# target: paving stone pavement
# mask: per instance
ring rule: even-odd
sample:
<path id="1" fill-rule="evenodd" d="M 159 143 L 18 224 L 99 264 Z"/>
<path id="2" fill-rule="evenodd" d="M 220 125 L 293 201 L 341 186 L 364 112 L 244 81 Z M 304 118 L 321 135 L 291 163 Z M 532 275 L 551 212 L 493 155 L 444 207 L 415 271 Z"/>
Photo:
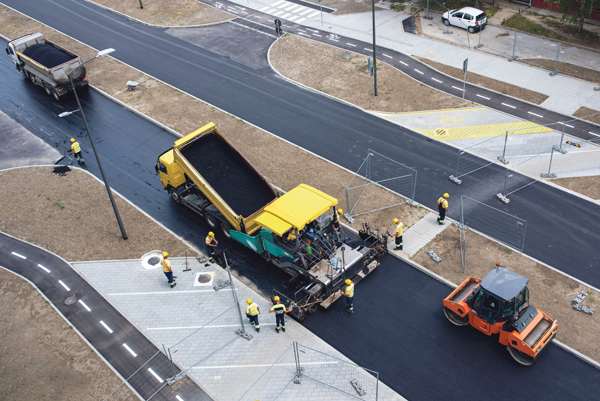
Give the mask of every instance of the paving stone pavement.
<path id="1" fill-rule="evenodd" d="M 438 214 L 434 213 L 429 213 L 416 223 L 404 232 L 403 239 L 403 249 L 406 254 L 411 257 L 415 255 L 419 250 L 425 246 L 434 238 L 452 223 L 448 221 L 443 225 L 439 225 L 437 221 Z M 446 220 L 450 220 L 447 217 Z"/>
<path id="2" fill-rule="evenodd" d="M 291 318 L 286 319 L 286 332 L 275 333 L 275 314 L 269 314 L 270 302 L 234 278 L 234 284 L 243 314 L 246 306 L 245 299 L 249 297 L 258 304 L 261 312 L 260 319 L 261 332 L 257 334 L 247 319 L 243 316 L 245 330 L 254 336 L 249 342 L 234 333 L 241 326 L 231 287 L 216 291 L 211 287 L 228 279 L 226 271 L 216 265 L 205 266 L 193 258 L 187 258 L 191 271 L 184 272 L 185 258 L 171 258 L 177 286 L 171 290 L 161 268 L 146 269 L 139 260 L 82 262 L 73 262 L 73 266 L 87 281 L 159 348 L 170 347 L 174 361 L 183 369 L 190 368 L 189 375 L 217 400 L 238 400 L 295 341 L 315 352 L 310 362 L 322 370 L 309 369 L 317 379 L 339 388 L 347 388 L 350 378 L 340 375 L 338 366 L 350 366 L 349 360 Z M 265 392 L 269 386 L 281 393 L 277 400 L 347 400 L 353 397 L 306 378 L 298 385 L 291 381 L 284 387 L 285 380 L 276 380 L 273 369 L 262 378 Z M 379 382 L 379 400 L 404 400 L 400 396 Z M 352 374 L 363 379 L 363 386 L 373 388 L 374 379 L 359 371 Z M 202 284 L 197 281 L 198 273 L 212 276 L 209 282 Z"/>

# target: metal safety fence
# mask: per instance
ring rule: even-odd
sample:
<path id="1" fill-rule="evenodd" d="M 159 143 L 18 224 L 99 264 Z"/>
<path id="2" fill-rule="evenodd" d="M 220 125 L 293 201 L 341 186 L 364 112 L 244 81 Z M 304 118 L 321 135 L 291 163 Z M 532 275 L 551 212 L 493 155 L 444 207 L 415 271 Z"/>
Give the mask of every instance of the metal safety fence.
<path id="1" fill-rule="evenodd" d="M 355 364 L 310 348 L 294 342 L 263 374 L 240 399 L 240 401 L 252 401 L 259 400 L 264 401 L 296 399 L 297 395 L 293 388 L 289 388 L 290 384 L 302 386 L 317 386 L 323 389 L 319 393 L 323 395 L 322 399 L 330 399 L 331 395 L 326 395 L 328 389 L 349 399 L 370 400 L 379 400 L 379 376 L 378 372 L 366 369 Z"/>
<path id="2" fill-rule="evenodd" d="M 346 204 L 347 210 L 344 217 L 352 224 L 355 217 L 369 213 L 386 209 L 407 203 L 416 206 L 415 199 L 417 176 L 416 170 L 372 150 L 368 149 L 367 156 L 346 187 Z M 378 188 L 383 189 L 389 194 L 389 198 L 384 199 L 380 194 L 377 198 L 386 205 L 375 209 L 368 208 L 367 202 L 361 202 L 364 198 L 372 196 Z M 401 196 L 402 200 L 398 200 L 397 196 Z"/>
<path id="3" fill-rule="evenodd" d="M 522 253 L 524 249 L 527 221 L 464 195 L 461 195 L 461 208 L 460 227 L 461 231 L 471 229 L 494 239 L 502 244 Z M 466 254 L 465 235 L 461 232 L 461 253 L 463 264 L 463 272 L 465 271 L 466 259 Z"/>

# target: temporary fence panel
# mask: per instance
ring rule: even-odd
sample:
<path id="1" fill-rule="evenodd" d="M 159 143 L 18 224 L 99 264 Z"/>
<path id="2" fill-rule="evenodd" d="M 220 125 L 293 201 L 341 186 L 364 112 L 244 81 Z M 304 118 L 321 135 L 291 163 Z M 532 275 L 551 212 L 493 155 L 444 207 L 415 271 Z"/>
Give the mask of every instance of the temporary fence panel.
<path id="1" fill-rule="evenodd" d="M 462 224 L 467 228 L 475 230 L 492 238 L 503 244 L 512 248 L 520 252 L 523 252 L 526 230 L 526 220 L 517 217 L 473 199 L 467 196 L 461 195 Z"/>
<path id="2" fill-rule="evenodd" d="M 164 387 L 167 383 L 167 379 L 173 375 L 171 364 L 168 358 L 162 352 L 158 351 L 143 365 L 132 374 L 125 381 L 103 400 L 116 400 L 123 388 L 127 383 L 143 400 L 148 401 Z"/>
<path id="3" fill-rule="evenodd" d="M 283 353 L 240 398 L 240 401 L 254 401 L 258 400 L 265 401 L 274 401 L 286 388 L 297 377 L 298 371 L 297 359 L 295 355 L 296 351 L 295 343 L 293 343 Z"/>
<path id="4" fill-rule="evenodd" d="M 344 216 L 349 222 L 354 222 L 354 217 L 400 205 L 406 203 L 414 204 L 417 175 L 416 170 L 369 149 L 367 156 L 349 183 L 346 188 L 346 204 L 347 210 Z M 379 191 L 383 188 L 389 195 L 389 199 L 383 198 L 380 192 L 377 196 L 378 201 L 384 199 L 384 206 L 374 209 L 368 206 L 367 202 L 360 202 L 364 199 L 376 195 L 373 191 Z"/>
<path id="5" fill-rule="evenodd" d="M 463 177 L 476 172 L 489 166 L 495 162 L 481 156 L 491 157 L 485 153 L 488 153 L 488 149 L 499 148 L 502 138 L 500 137 L 491 137 L 482 141 L 459 150 L 457 156 L 455 173 L 449 176 L 450 180 L 458 185 L 462 183 Z"/>
<path id="6" fill-rule="evenodd" d="M 212 355 L 225 347 L 240 336 L 235 332 L 240 328 L 239 318 L 236 306 L 233 306 L 203 326 L 170 347 L 166 348 L 166 352 L 173 362 L 176 370 L 175 365 L 182 369 L 182 373 L 186 373 L 190 369 L 198 365 L 203 361 Z M 168 377 L 177 376 L 175 371 Z"/>
<path id="7" fill-rule="evenodd" d="M 310 379 L 316 382 L 345 394 L 350 397 L 362 400 L 377 400 L 379 388 L 379 374 L 359 366 L 351 362 L 345 361 L 335 357 L 302 345 L 298 343 L 297 348 L 297 354 L 302 376 Z"/>

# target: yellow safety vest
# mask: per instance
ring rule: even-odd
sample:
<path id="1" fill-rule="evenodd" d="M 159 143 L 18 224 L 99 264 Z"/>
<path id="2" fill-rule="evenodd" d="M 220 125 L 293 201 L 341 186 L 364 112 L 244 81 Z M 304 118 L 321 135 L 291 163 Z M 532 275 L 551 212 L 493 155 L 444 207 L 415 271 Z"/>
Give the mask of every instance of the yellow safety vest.
<path id="1" fill-rule="evenodd" d="M 395 234 L 397 238 L 398 237 L 403 236 L 403 223 L 399 222 L 397 225 Z"/>
<path id="2" fill-rule="evenodd" d="M 447 209 L 448 207 L 448 202 L 445 198 L 441 197 L 440 197 L 438 201 L 438 205 L 439 203 L 443 208 Z"/>
<path id="3" fill-rule="evenodd" d="M 166 259 L 162 259 L 161 263 L 163 267 L 163 272 L 170 272 L 171 270 L 171 265 L 170 261 Z"/>
<path id="4" fill-rule="evenodd" d="M 74 153 L 78 153 L 82 151 L 81 150 L 80 146 L 78 142 L 74 142 L 73 144 L 72 142 L 71 149 L 72 149 Z"/>
<path id="5" fill-rule="evenodd" d="M 259 315 L 260 312 L 259 312 L 257 304 L 254 302 L 247 306 L 246 310 L 246 314 L 250 315 L 251 316 L 255 316 Z"/>
<path id="6" fill-rule="evenodd" d="M 281 304 L 276 304 L 270 309 L 273 311 L 277 314 L 281 314 L 285 313 L 286 308 L 285 305 Z"/>
<path id="7" fill-rule="evenodd" d="M 352 283 L 351 285 L 347 285 L 344 292 L 347 297 L 353 297 L 354 295 L 354 284 Z"/>
<path id="8" fill-rule="evenodd" d="M 215 237 L 207 236 L 205 240 L 205 244 L 207 245 L 211 245 L 214 238 Z"/>

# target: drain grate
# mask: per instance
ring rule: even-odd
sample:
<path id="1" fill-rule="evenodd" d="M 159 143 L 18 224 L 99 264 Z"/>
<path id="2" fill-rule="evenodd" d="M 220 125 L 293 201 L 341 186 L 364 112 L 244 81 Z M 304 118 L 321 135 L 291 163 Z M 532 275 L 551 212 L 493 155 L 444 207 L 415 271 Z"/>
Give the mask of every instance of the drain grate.
<path id="1" fill-rule="evenodd" d="M 201 274 L 197 277 L 197 281 L 200 283 L 209 283 L 212 278 L 213 277 L 209 274 Z"/>
<path id="2" fill-rule="evenodd" d="M 155 256 L 148 259 L 147 262 L 150 266 L 155 266 L 159 264 L 161 260 L 159 257 Z"/>

